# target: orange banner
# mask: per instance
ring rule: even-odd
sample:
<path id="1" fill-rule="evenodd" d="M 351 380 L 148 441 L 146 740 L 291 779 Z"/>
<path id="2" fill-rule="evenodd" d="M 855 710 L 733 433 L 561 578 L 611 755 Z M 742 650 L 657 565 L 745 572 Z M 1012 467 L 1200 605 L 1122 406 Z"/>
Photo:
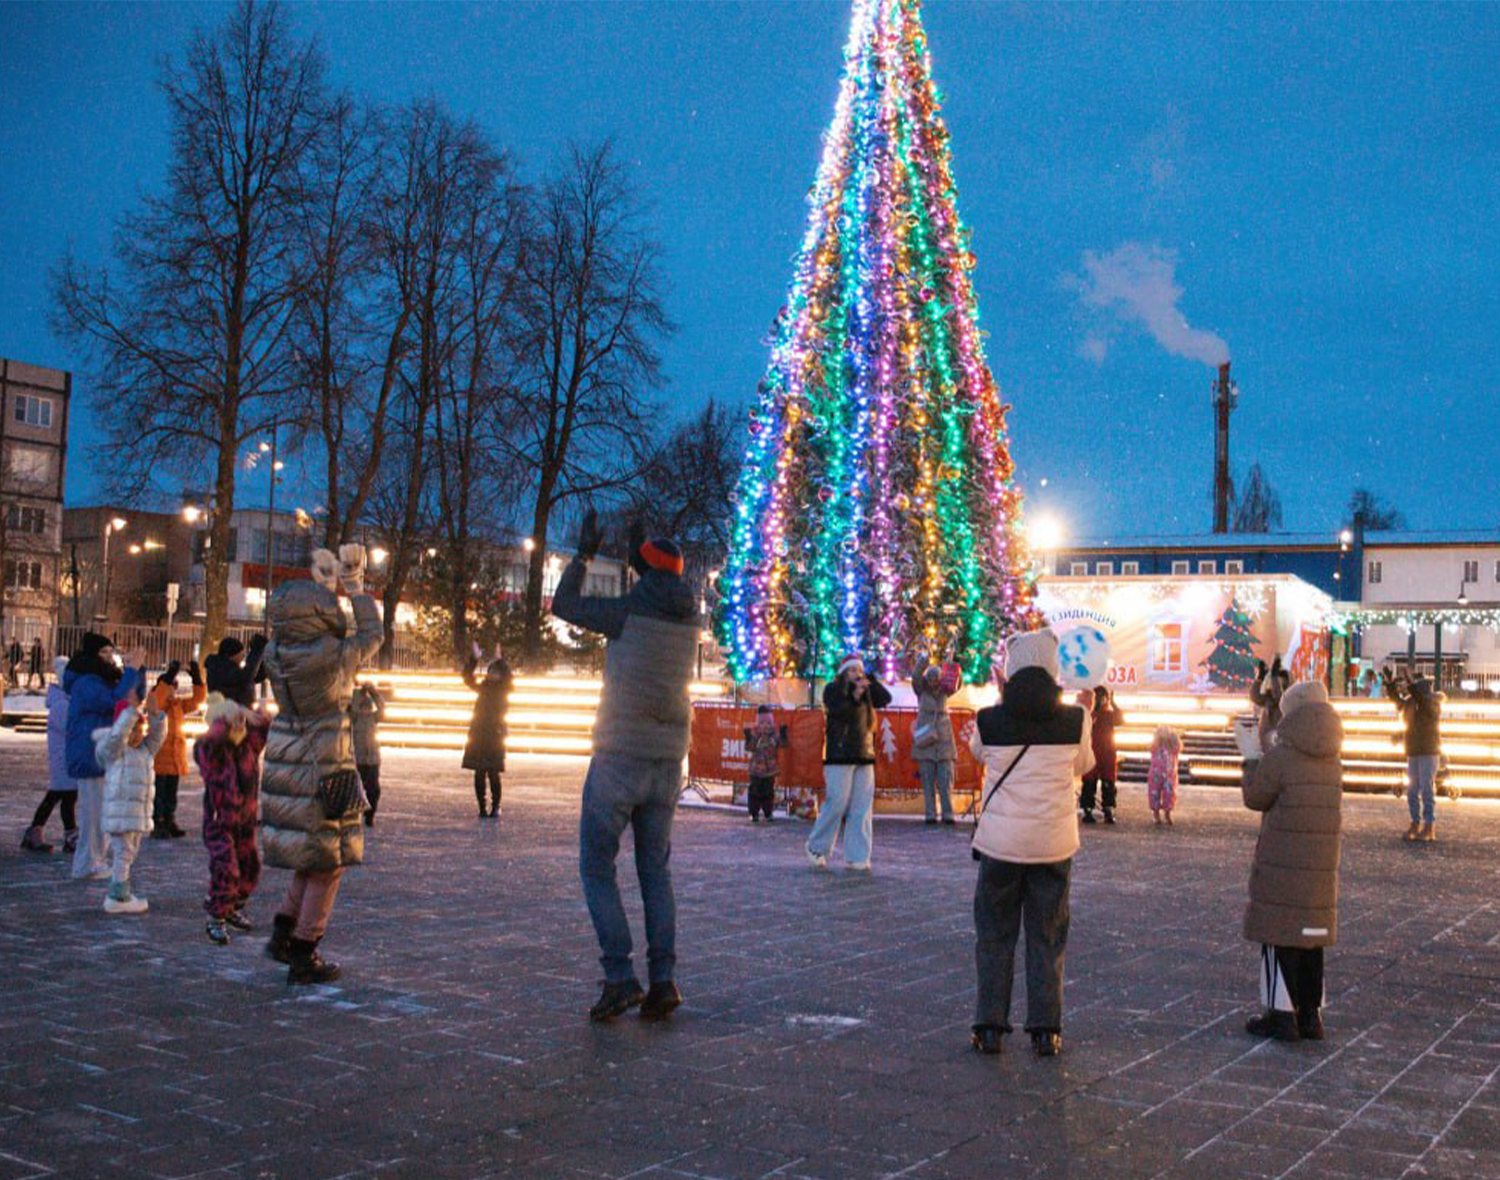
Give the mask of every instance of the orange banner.
<path id="1" fill-rule="evenodd" d="M 749 777 L 744 731 L 755 723 L 756 707 L 703 702 L 694 705 L 688 773 L 692 779 L 743 784 Z M 781 751 L 777 785 L 812 803 L 823 794 L 824 715 L 820 708 L 774 708 L 775 724 L 787 726 L 789 747 Z M 919 772 L 912 754 L 912 732 L 916 716 L 915 709 L 892 708 L 879 711 L 875 735 L 877 799 L 913 798 L 920 794 Z M 950 710 L 957 754 L 954 772 L 954 791 L 971 793 L 978 790 L 983 775 L 961 735 L 973 716 L 971 710 Z"/>

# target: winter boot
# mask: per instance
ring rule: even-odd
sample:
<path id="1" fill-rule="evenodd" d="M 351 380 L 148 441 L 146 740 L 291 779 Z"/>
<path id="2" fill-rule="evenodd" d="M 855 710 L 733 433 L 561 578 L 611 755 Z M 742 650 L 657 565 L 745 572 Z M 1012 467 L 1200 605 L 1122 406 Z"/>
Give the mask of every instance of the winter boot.
<path id="1" fill-rule="evenodd" d="M 1413 839 L 1417 842 L 1436 842 L 1436 837 L 1433 823 L 1424 823 L 1420 827 Z"/>
<path id="2" fill-rule="evenodd" d="M 38 853 L 51 853 L 53 849 L 52 845 L 43 839 L 43 828 L 33 826 L 26 829 L 19 845 L 25 850 Z"/>
<path id="3" fill-rule="evenodd" d="M 307 940 L 292 938 L 289 942 L 289 966 L 287 981 L 289 985 L 321 984 L 332 982 L 340 977 L 341 971 L 338 965 L 324 961 L 317 952 L 318 940 Z"/>
<path id="4" fill-rule="evenodd" d="M 596 1022 L 607 1022 L 623 1014 L 631 1007 L 641 1005 L 646 995 L 635 977 L 622 982 L 605 982 L 599 1000 L 589 1009 L 589 1020 Z"/>
<path id="5" fill-rule="evenodd" d="M 1297 1017 L 1297 1026 L 1300 1037 L 1305 1040 L 1320 1041 L 1324 1039 L 1324 1029 L 1319 1010 L 1314 1009 L 1310 1012 L 1298 1012 Z"/>
<path id="6" fill-rule="evenodd" d="M 1113 825 L 1116 823 L 1112 808 L 1105 808 L 1102 810 L 1103 822 L 1107 825 Z"/>
<path id="7" fill-rule="evenodd" d="M 64 855 L 71 855 L 75 853 L 79 837 L 79 832 L 77 828 L 65 829 L 63 848 Z"/>
<path id="8" fill-rule="evenodd" d="M 129 882 L 112 882 L 107 892 L 103 905 L 104 912 L 113 915 L 134 915 L 146 912 L 148 908 L 147 900 L 132 893 Z"/>
<path id="9" fill-rule="evenodd" d="M 997 1055 L 1002 1052 L 1004 1031 L 1000 1028 L 992 1025 L 975 1025 L 971 1031 L 971 1047 L 974 1051 L 983 1055 Z"/>
<path id="10" fill-rule="evenodd" d="M 1093 813 L 1091 809 L 1084 809 L 1082 813 L 1081 819 L 1084 824 L 1092 824 L 1096 823 Z"/>
<path id="11" fill-rule="evenodd" d="M 169 837 L 173 839 L 179 839 L 186 836 L 187 832 L 177 824 L 174 817 L 169 817 L 164 821 L 164 825 Z"/>
<path id="12" fill-rule="evenodd" d="M 1295 1042 L 1301 1039 L 1296 1017 L 1292 1012 L 1278 1011 L 1269 1011 L 1248 1021 L 1245 1027 L 1247 1032 L 1254 1036 L 1288 1042 Z"/>
<path id="13" fill-rule="evenodd" d="M 682 1004 L 684 998 L 672 980 L 652 982 L 640 1009 L 641 1020 L 656 1021 L 663 1020 Z"/>
<path id="14" fill-rule="evenodd" d="M 217 946 L 226 946 L 230 944 L 231 938 L 224 920 L 215 918 L 209 918 L 206 923 L 205 932 L 208 939 Z"/>
<path id="15" fill-rule="evenodd" d="M 1421 826 L 1419 821 L 1413 820 L 1410 824 L 1403 837 L 1404 841 L 1411 842 L 1417 839 Z"/>
<path id="16" fill-rule="evenodd" d="M 254 925 L 244 912 L 242 907 L 232 910 L 223 920 L 228 926 L 237 931 L 244 933 L 253 932 Z"/>
<path id="17" fill-rule="evenodd" d="M 1034 1054 L 1038 1057 L 1053 1057 L 1059 1055 L 1062 1050 L 1062 1039 L 1060 1032 L 1037 1031 L 1031 1033 L 1032 1046 Z"/>
<path id="18" fill-rule="evenodd" d="M 170 838 L 170 834 L 163 820 L 155 820 L 149 835 L 151 839 L 162 840 Z"/>
<path id="19" fill-rule="evenodd" d="M 274 961 L 285 964 L 290 963 L 290 948 L 295 927 L 295 919 L 278 913 L 273 918 L 273 930 L 265 948 L 265 954 Z"/>

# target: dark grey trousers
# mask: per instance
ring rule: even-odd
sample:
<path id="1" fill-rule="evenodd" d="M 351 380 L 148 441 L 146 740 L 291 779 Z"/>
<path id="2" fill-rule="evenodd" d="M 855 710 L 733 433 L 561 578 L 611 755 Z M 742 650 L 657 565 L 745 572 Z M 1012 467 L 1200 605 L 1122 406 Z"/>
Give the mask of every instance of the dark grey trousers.
<path id="1" fill-rule="evenodd" d="M 1027 1032 L 1061 1032 L 1064 960 L 1069 923 L 1069 894 L 1071 859 L 1048 864 L 1020 864 L 981 856 L 974 905 L 976 937 L 977 997 L 974 1024 L 992 1026 L 1008 1031 L 1016 944 L 1024 920 L 1026 943 L 1027 1018 L 1025 1026 Z"/>

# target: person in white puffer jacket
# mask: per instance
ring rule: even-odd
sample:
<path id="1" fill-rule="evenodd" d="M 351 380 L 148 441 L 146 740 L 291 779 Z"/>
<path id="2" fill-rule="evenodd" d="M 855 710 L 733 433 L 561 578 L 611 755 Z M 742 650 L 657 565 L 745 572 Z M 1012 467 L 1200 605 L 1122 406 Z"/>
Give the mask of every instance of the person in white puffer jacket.
<path id="1" fill-rule="evenodd" d="M 93 731 L 96 756 L 105 773 L 100 827 L 110 844 L 110 883 L 103 907 L 109 914 L 139 914 L 149 909 L 146 899 L 134 894 L 131 887 L 131 868 L 145 834 L 151 830 L 155 775 L 153 763 L 167 736 L 166 713 L 153 706 L 149 713 L 149 728 L 140 704 L 132 697 L 117 703 L 113 726 Z"/>
<path id="2" fill-rule="evenodd" d="M 1090 712 L 1062 701 L 1057 637 L 1050 630 L 1013 636 L 1006 646 L 1005 684 L 1000 704 L 978 711 L 969 736 L 971 750 L 984 768 L 980 810 L 972 846 L 980 866 L 974 902 L 978 990 L 971 1042 L 979 1053 L 999 1053 L 1009 1020 L 1016 943 L 1023 923 L 1026 931 L 1027 1027 L 1037 1056 L 1054 1056 L 1060 1051 L 1064 957 L 1068 932 L 1071 861 L 1079 846 L 1076 794 L 1078 779 L 1093 767 Z"/>

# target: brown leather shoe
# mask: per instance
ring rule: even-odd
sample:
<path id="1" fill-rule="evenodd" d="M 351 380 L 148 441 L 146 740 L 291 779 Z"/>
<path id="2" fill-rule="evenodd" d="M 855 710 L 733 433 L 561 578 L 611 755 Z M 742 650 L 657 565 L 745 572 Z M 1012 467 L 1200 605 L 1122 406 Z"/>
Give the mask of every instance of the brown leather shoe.
<path id="1" fill-rule="evenodd" d="M 1423 823 L 1414 838 L 1418 842 L 1435 842 L 1436 838 L 1433 823 Z"/>
<path id="2" fill-rule="evenodd" d="M 1416 840 L 1421 826 L 1418 821 L 1412 821 L 1409 826 L 1403 837 L 1405 841 L 1410 842 Z"/>

